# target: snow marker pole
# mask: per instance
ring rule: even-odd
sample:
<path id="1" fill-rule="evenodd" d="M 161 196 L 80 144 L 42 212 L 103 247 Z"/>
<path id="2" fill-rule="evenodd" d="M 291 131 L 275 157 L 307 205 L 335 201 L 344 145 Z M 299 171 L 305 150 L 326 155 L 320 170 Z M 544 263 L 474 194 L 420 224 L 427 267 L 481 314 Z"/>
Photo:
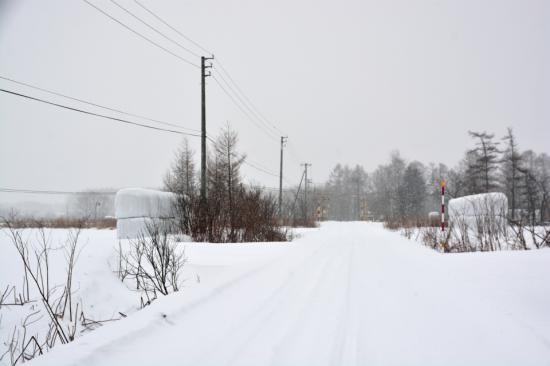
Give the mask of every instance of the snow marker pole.
<path id="1" fill-rule="evenodd" d="M 441 230 L 444 231 L 445 229 L 445 188 L 446 184 L 445 180 L 442 180 L 441 183 Z"/>

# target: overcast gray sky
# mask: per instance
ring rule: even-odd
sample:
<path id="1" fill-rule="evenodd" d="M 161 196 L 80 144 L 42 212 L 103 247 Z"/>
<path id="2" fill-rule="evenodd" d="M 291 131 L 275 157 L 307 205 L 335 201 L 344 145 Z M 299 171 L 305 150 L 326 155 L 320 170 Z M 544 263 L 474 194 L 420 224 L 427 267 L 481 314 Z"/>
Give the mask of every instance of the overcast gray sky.
<path id="1" fill-rule="evenodd" d="M 412 1 L 305 1 L 289 0 L 265 1 L 237 0 L 163 1 L 141 0 L 144 5 L 215 54 L 259 110 L 290 137 L 285 174 L 290 182 L 297 183 L 301 174 L 300 161 L 312 162 L 313 180 L 323 182 L 335 163 L 362 164 L 368 171 L 387 161 L 390 151 L 398 148 L 406 159 L 455 165 L 471 143 L 467 130 L 486 130 L 503 136 L 507 126 L 514 127 L 521 148 L 550 153 L 550 2 L 529 0 L 459 1 L 432 0 Z M 123 110 L 181 124 L 194 129 L 200 129 L 200 71 L 159 50 L 80 0 L 0 0 L 0 75 Z M 0 93 L 0 187 L 55 190 L 80 190 L 88 188 L 138 186 L 159 187 L 181 136 L 126 126 Z M 241 150 L 253 161 L 278 172 L 279 143 L 250 122 L 246 116 L 230 102 L 213 80 L 207 81 L 208 131 L 213 136 L 228 120 L 239 133 Z M 186 53 L 136 21 L 108 0 L 89 0 L 96 5 L 179 55 L 198 63 L 197 57 Z M 147 15 L 133 0 L 120 0 L 120 4 L 132 10 L 181 43 L 198 52 L 197 48 Z M 242 170 L 247 180 L 275 187 L 278 179 L 246 167 Z M 77 104 L 1 80 L 0 87 L 73 105 Z M 193 147 L 199 152 L 199 139 L 190 138 Z M 0 192 L 0 202 L 14 199 Z"/>

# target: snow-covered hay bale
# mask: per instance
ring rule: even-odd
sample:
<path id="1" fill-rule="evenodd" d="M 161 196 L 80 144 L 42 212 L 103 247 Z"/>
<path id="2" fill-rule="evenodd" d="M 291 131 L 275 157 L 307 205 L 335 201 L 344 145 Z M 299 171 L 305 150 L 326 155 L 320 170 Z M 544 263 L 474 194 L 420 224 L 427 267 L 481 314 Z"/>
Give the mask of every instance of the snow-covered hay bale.
<path id="1" fill-rule="evenodd" d="M 173 207 L 176 201 L 176 196 L 174 193 L 138 188 L 126 188 L 118 191 L 115 198 L 115 217 L 123 219 L 141 217 L 149 217 L 166 218 L 173 217 Z"/>
<path id="2" fill-rule="evenodd" d="M 502 216 L 506 217 L 508 209 L 508 203 L 506 195 L 500 192 L 494 192 L 492 193 L 486 193 L 466 196 L 450 200 L 448 205 L 450 218 L 457 215 L 466 216 L 491 215 Z"/>
<path id="3" fill-rule="evenodd" d="M 144 236 L 148 236 L 149 228 L 159 227 L 161 232 L 165 232 L 170 233 L 174 232 L 174 226 L 175 220 L 171 218 L 166 219 L 143 217 L 141 218 L 117 219 L 117 235 L 119 239 L 132 239 L 137 238 L 142 235 Z"/>
<path id="4" fill-rule="evenodd" d="M 508 202 L 505 194 L 498 192 L 489 193 L 466 196 L 450 200 L 448 206 L 449 220 L 451 224 L 467 226 L 472 229 L 479 231 L 483 225 L 485 229 L 496 228 L 500 230 L 505 230 L 507 222 Z"/>
<path id="5" fill-rule="evenodd" d="M 152 225 L 161 225 L 166 229 L 172 228 L 175 222 L 174 209 L 177 197 L 174 193 L 138 188 L 126 188 L 118 191 L 115 198 L 115 213 L 117 220 L 117 234 L 119 238 L 137 238 L 140 234 L 146 235 L 148 231 L 148 227 Z"/>

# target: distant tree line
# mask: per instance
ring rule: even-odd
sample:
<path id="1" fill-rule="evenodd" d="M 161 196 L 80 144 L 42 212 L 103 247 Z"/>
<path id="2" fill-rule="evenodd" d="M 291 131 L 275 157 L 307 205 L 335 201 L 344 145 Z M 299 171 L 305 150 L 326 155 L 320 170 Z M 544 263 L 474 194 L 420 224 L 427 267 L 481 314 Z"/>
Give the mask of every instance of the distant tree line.
<path id="1" fill-rule="evenodd" d="M 328 182 L 315 193 L 316 204 L 323 207 L 327 219 L 338 220 L 361 220 L 366 218 L 389 221 L 424 220 L 430 211 L 439 211 L 440 201 L 440 183 L 444 178 L 447 183 L 447 199 L 474 194 L 492 192 L 502 192 L 506 194 L 509 204 L 509 216 L 511 220 L 522 220 L 532 225 L 550 221 L 550 155 L 520 149 L 512 129 L 508 129 L 506 135 L 499 139 L 486 132 L 468 132 L 473 140 L 473 147 L 466 151 L 458 166 L 449 169 L 445 164 L 426 164 L 416 161 L 407 162 L 397 151 L 392 153 L 389 162 L 378 167 L 374 172 L 367 174 L 361 166 L 351 168 L 339 164 L 331 171 Z"/>

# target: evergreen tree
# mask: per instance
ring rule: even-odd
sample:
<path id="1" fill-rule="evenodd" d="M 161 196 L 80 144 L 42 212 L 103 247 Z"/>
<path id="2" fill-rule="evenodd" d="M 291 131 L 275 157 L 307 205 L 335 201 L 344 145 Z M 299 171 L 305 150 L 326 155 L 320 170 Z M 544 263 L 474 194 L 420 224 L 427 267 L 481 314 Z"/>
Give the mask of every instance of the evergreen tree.
<path id="1" fill-rule="evenodd" d="M 368 177 L 363 167 L 358 165 L 353 170 L 348 167 L 337 164 L 330 174 L 325 190 L 325 194 L 329 201 L 330 206 L 329 213 L 329 218 L 336 220 L 357 220 L 361 219 L 361 209 L 366 198 L 367 184 Z"/>
<path id="2" fill-rule="evenodd" d="M 468 131 L 471 137 L 477 140 L 475 149 L 471 150 L 473 160 L 469 166 L 469 176 L 481 182 L 481 187 L 475 187 L 477 192 L 472 193 L 487 193 L 495 190 L 498 186 L 498 181 L 496 177 L 496 172 L 498 171 L 499 155 L 498 143 L 494 142 L 494 134 L 489 134 L 485 132 L 478 132 Z"/>
<path id="3" fill-rule="evenodd" d="M 512 129 L 508 127 L 507 135 L 502 139 L 506 141 L 507 146 L 503 153 L 502 165 L 501 168 L 502 184 L 504 191 L 508 198 L 509 203 L 509 207 L 511 211 L 511 218 L 516 219 L 516 203 L 518 199 L 518 187 L 521 183 L 521 175 L 520 171 L 522 163 L 522 158 L 519 152 Z"/>
<path id="4" fill-rule="evenodd" d="M 403 175 L 403 183 L 402 198 L 400 204 L 403 206 L 404 218 L 409 219 L 417 218 L 425 216 L 425 206 L 427 195 L 427 191 L 426 182 L 424 176 L 424 166 L 418 162 L 412 162 L 407 167 Z"/>
<path id="5" fill-rule="evenodd" d="M 351 219 L 356 220 L 361 220 L 361 210 L 362 204 L 365 200 L 367 180 L 367 174 L 362 166 L 356 165 L 356 166 L 350 175 L 350 191 L 353 203 L 351 206 L 353 209 L 351 213 Z"/>
<path id="6" fill-rule="evenodd" d="M 185 194 L 190 197 L 194 195 L 196 190 L 195 175 L 194 151 L 190 149 L 187 139 L 184 139 L 182 144 L 175 153 L 175 157 L 170 170 L 166 173 L 164 180 L 164 186 L 165 190 L 181 194 Z"/>
<path id="7" fill-rule="evenodd" d="M 399 151 L 394 151 L 391 155 L 391 161 L 388 167 L 389 178 L 387 182 L 388 186 L 390 213 L 390 217 L 394 219 L 405 219 L 405 204 L 401 201 L 401 197 L 403 197 L 406 189 L 403 183 L 403 177 L 406 167 L 405 161 L 401 157 Z"/>

